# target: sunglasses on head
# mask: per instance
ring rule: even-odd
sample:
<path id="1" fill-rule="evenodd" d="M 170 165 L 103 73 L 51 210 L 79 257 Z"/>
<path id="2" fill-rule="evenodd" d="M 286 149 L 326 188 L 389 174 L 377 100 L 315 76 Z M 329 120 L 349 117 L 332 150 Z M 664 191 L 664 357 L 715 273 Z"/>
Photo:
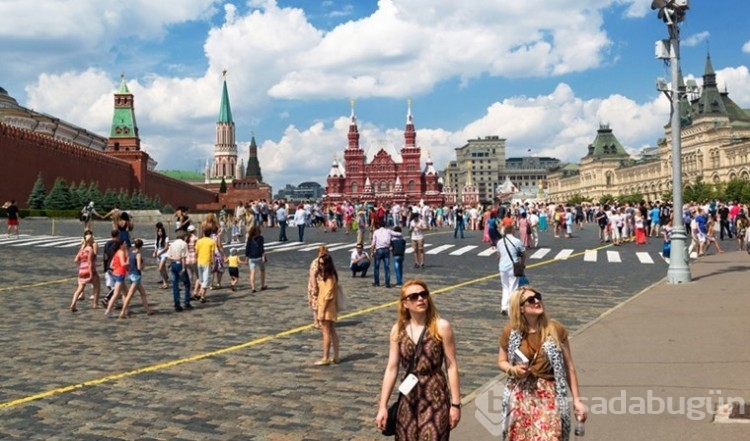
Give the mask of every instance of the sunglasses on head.
<path id="1" fill-rule="evenodd" d="M 542 297 L 541 293 L 536 292 L 534 295 L 530 296 L 525 299 L 521 301 L 520 306 L 523 307 L 526 303 L 535 304 L 542 301 Z"/>
<path id="2" fill-rule="evenodd" d="M 419 298 L 425 299 L 426 300 L 429 296 L 429 292 L 427 291 L 420 291 L 422 292 L 413 293 L 408 295 L 403 298 L 410 301 L 415 301 Z"/>

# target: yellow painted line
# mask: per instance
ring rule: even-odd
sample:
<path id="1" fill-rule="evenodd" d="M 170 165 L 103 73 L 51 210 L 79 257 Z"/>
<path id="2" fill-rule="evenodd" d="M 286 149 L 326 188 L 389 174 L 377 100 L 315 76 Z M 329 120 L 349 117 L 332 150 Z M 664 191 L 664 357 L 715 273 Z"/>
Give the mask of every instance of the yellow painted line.
<path id="1" fill-rule="evenodd" d="M 134 376 L 145 373 L 158 371 L 184 364 L 228 353 L 255 346 L 281 338 L 293 335 L 311 329 L 314 325 L 308 324 L 270 335 L 264 336 L 247 342 L 213 351 L 148 366 L 99 378 L 76 384 L 64 386 L 13 400 L 0 403 L 0 409 L 15 407 L 30 402 L 35 401 L 88 387 L 94 386 Z M 341 315 L 339 319 L 346 319 L 359 316 L 396 305 L 399 300 L 395 300 L 390 302 Z M 435 295 L 497 277 L 496 273 L 443 288 L 433 291 Z"/>
<path id="2" fill-rule="evenodd" d="M 6 291 L 19 290 L 49 285 L 73 281 L 77 281 L 77 277 L 71 277 L 73 278 L 68 278 L 52 280 L 44 282 L 42 282 L 26 285 L 20 285 L 1 287 L 0 292 Z"/>
<path id="3" fill-rule="evenodd" d="M 0 403 L 0 409 L 12 408 L 30 402 L 35 401 L 88 387 L 99 385 L 145 373 L 158 371 L 188 363 L 252 347 L 281 338 L 300 333 L 312 328 L 313 324 L 308 324 L 270 335 L 265 336 L 240 344 L 204 353 L 144 367 L 99 378 L 76 384 L 64 386 L 13 400 Z M 435 290 L 433 294 L 437 295 L 443 293 L 498 277 L 497 272 L 489 275 L 456 284 Z M 363 315 L 397 305 L 399 299 L 382 304 L 341 315 L 339 319 L 347 319 Z M 38 286 L 66 281 L 75 280 L 75 277 L 26 286 L 29 287 Z M 560 260 L 551 259 L 527 266 L 531 268 L 551 263 L 560 262 Z M 585 254 L 585 252 L 579 252 L 568 257 L 575 257 Z M 606 245 L 595 249 L 605 248 L 612 245 Z"/>

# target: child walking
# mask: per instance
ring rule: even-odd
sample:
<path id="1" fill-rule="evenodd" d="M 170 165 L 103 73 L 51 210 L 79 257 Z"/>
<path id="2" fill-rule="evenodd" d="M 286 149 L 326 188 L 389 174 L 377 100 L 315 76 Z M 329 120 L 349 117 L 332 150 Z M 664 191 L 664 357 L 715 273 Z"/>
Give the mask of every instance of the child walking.
<path id="1" fill-rule="evenodd" d="M 134 249 L 129 254 L 129 277 L 131 284 L 123 302 L 122 309 L 119 318 L 128 318 L 130 314 L 129 306 L 132 298 L 137 289 L 140 294 L 142 303 L 148 315 L 152 315 L 153 311 L 148 304 L 146 292 L 142 282 L 143 260 L 141 250 L 143 246 L 143 241 L 137 238 L 134 242 Z"/>
<path id="2" fill-rule="evenodd" d="M 226 262 L 231 281 L 231 290 L 236 292 L 236 287 L 239 280 L 239 264 L 247 264 L 247 261 L 241 256 L 237 255 L 237 249 L 232 249 L 229 256 L 225 258 L 225 264 Z"/>

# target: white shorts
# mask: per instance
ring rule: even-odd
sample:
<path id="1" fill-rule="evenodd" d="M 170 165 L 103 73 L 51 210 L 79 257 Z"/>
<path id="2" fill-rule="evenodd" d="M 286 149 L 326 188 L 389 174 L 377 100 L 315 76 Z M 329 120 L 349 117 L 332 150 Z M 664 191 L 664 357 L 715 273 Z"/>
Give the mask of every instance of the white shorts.
<path id="1" fill-rule="evenodd" d="M 198 265 L 198 277 L 201 287 L 205 289 L 209 288 L 210 284 L 211 274 L 211 266 Z"/>

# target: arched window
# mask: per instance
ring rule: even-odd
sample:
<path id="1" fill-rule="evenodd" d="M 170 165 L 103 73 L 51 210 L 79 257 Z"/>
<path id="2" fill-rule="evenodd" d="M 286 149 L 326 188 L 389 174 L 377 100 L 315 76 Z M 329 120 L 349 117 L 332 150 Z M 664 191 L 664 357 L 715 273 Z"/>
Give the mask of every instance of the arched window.
<path id="1" fill-rule="evenodd" d="M 612 172 L 607 172 L 605 175 L 606 182 L 606 186 L 609 187 L 613 185 L 613 176 Z"/>
<path id="2" fill-rule="evenodd" d="M 379 187 L 381 193 L 385 193 L 387 190 L 387 184 L 385 180 L 384 180 L 380 182 Z"/>
<path id="3" fill-rule="evenodd" d="M 356 182 L 352 182 L 351 187 L 351 193 L 354 194 L 358 193 L 358 184 Z"/>
<path id="4" fill-rule="evenodd" d="M 408 184 L 408 188 L 409 192 L 414 192 L 416 189 L 416 184 L 414 180 L 410 180 Z"/>

